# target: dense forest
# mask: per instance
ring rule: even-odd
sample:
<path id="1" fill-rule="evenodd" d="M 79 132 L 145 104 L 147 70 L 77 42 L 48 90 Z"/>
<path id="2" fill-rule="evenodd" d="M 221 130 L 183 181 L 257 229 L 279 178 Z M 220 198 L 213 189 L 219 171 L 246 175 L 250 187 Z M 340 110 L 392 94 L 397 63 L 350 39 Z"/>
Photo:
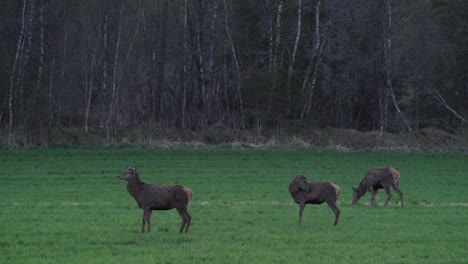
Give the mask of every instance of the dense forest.
<path id="1" fill-rule="evenodd" d="M 454 134 L 466 128 L 468 112 L 468 1 L 463 0 L 157 0 L 8 0 L 3 2 L 0 12 L 0 122 L 4 136 L 20 131 L 32 135 L 39 131 L 70 127 L 112 138 L 116 131 L 141 127 L 168 128 L 180 131 L 198 131 L 218 126 L 234 130 L 290 128 L 332 128 L 393 133 L 417 131 L 431 126 Z"/>

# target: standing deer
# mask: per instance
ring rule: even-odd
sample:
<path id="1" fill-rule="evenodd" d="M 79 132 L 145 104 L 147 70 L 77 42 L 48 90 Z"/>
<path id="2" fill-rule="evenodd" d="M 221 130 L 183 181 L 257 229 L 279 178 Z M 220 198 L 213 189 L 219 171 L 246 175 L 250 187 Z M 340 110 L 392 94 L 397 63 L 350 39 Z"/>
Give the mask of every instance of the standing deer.
<path id="1" fill-rule="evenodd" d="M 152 210 L 167 210 L 175 208 L 178 212 L 182 219 L 182 224 L 179 233 L 182 233 L 185 227 L 185 233 L 188 233 L 191 221 L 191 217 L 188 213 L 187 206 L 192 197 L 192 190 L 181 185 L 160 185 L 148 184 L 141 181 L 136 168 L 129 167 L 127 171 L 117 176 L 118 179 L 127 181 L 126 189 L 129 193 L 136 201 L 139 208 L 143 209 L 143 218 L 141 232 L 144 232 L 145 223 L 147 223 L 148 232 L 150 232 Z"/>
<path id="2" fill-rule="evenodd" d="M 334 225 L 337 225 L 339 220 L 340 212 L 336 204 L 341 190 L 340 187 L 333 183 L 328 181 L 316 182 L 312 182 L 308 183 L 306 177 L 302 174 L 296 176 L 289 184 L 289 191 L 294 201 L 295 202 L 300 205 L 299 216 L 299 224 L 301 224 L 303 212 L 306 204 L 323 204 L 325 201 L 335 214 L 335 220 Z"/>

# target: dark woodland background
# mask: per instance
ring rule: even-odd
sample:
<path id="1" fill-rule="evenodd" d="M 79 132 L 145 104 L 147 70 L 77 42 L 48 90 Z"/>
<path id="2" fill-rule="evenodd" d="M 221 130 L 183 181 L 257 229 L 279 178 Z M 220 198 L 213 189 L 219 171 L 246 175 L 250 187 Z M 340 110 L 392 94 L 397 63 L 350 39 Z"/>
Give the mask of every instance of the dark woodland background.
<path id="1" fill-rule="evenodd" d="M 0 121 L 3 146 L 28 145 L 52 145 L 62 134 L 87 145 L 92 138 L 102 138 L 104 142 L 129 141 L 128 134 L 156 138 L 163 135 L 170 140 L 202 136 L 205 142 L 239 141 L 247 130 L 254 139 L 274 135 L 317 132 L 317 137 L 344 130 L 354 133 L 369 133 L 382 141 L 383 135 L 418 135 L 423 131 L 437 131 L 445 135 L 466 135 L 468 108 L 468 1 L 462 0 L 148 0 L 3 0 L 0 15 Z M 222 130 L 228 139 L 220 138 Z"/>

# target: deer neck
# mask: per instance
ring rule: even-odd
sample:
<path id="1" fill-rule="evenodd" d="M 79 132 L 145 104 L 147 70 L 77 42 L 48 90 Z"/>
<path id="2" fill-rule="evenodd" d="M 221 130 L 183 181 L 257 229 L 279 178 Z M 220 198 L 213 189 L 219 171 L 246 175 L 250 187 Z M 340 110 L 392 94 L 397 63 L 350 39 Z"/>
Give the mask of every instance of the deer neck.
<path id="1" fill-rule="evenodd" d="M 127 183 L 126 188 L 129 193 L 135 198 L 138 197 L 141 191 L 141 185 L 142 183 L 137 173 L 135 176 L 130 178 Z"/>

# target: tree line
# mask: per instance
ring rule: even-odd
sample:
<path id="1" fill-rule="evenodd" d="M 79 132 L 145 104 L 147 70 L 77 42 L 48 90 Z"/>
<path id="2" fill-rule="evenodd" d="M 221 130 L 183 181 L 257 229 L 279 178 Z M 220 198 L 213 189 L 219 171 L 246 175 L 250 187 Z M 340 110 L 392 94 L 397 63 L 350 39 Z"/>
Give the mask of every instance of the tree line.
<path id="1" fill-rule="evenodd" d="M 387 132 L 413 131 L 430 126 L 456 131 L 466 126 L 468 113 L 468 15 L 468 2 L 461 0 L 309 0 L 131 0 L 5 0 L 0 14 L 0 62 L 0 124 L 9 131 L 21 128 L 29 131 L 58 127 L 81 127 L 86 133 L 91 129 L 100 131 L 110 139 L 116 129 L 148 125 L 186 130 L 200 130 L 218 126 L 236 129 L 288 127 L 328 127 Z"/>

